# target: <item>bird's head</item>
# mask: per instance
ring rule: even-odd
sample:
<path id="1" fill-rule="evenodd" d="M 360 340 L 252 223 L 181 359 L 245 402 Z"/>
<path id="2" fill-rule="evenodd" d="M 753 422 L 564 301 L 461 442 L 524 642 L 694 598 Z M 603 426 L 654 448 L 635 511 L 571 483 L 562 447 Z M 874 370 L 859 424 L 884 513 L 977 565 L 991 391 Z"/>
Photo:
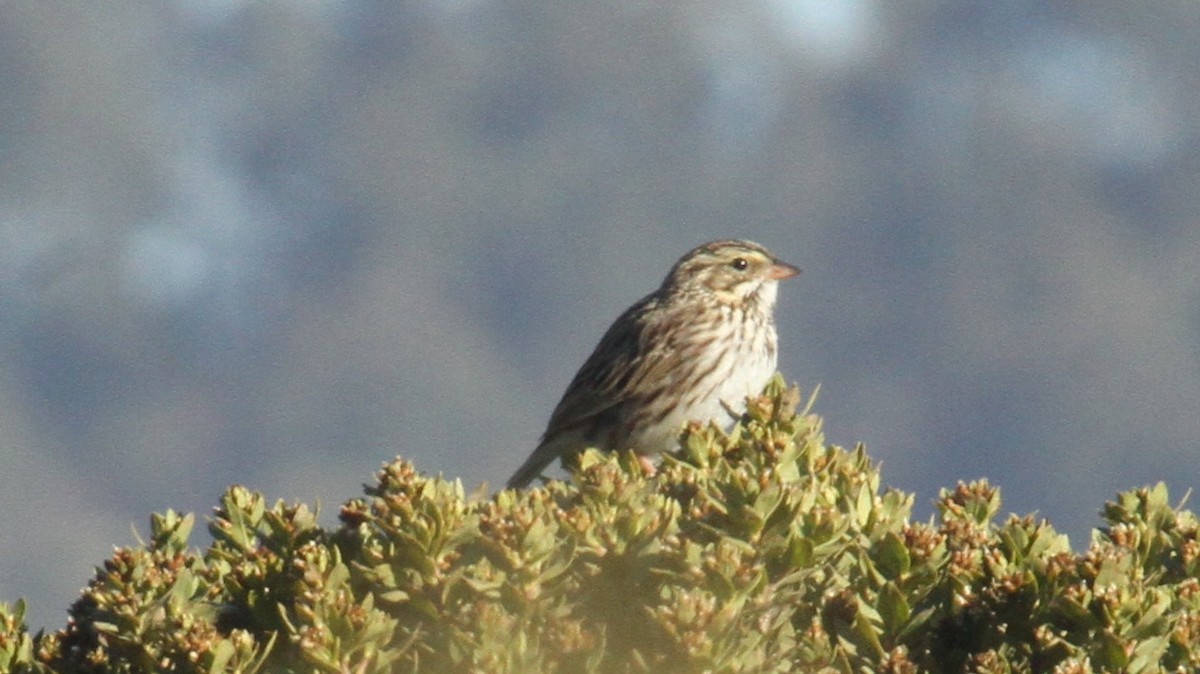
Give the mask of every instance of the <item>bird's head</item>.
<path id="1" fill-rule="evenodd" d="M 748 302 L 769 308 L 774 304 L 777 281 L 799 274 L 799 269 L 774 257 L 762 246 L 753 242 L 741 240 L 718 240 L 701 245 L 683 256 L 674 266 L 664 282 L 664 288 L 689 295 L 703 293 L 726 305 L 743 306 Z"/>

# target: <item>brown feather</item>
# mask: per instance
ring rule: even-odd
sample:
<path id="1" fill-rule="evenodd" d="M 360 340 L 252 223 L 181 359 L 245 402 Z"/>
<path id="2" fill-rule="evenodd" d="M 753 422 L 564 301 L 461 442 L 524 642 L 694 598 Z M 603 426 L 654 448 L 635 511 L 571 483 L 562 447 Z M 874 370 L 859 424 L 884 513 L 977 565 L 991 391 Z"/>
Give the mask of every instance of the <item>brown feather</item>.
<path id="1" fill-rule="evenodd" d="M 616 319 L 574 377 L 554 410 L 539 445 L 508 481 L 510 487 L 525 486 L 556 458 L 569 458 L 589 446 L 609 450 L 630 448 L 646 455 L 667 449 L 691 413 L 711 415 L 726 407 L 738 408 L 745 400 L 717 400 L 724 390 L 736 391 L 742 398 L 761 389 L 775 366 L 776 341 L 773 316 L 776 282 L 799 271 L 773 257 L 762 246 L 749 241 L 723 240 L 703 244 L 682 257 L 673 267 L 658 289 L 629 308 Z"/>

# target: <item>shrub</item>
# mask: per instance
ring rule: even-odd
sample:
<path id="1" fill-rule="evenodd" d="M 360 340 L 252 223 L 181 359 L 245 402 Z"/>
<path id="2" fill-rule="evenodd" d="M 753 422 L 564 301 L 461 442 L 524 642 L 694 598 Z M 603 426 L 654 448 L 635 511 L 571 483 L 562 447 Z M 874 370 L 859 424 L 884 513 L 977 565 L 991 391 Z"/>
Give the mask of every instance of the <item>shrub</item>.
<path id="1" fill-rule="evenodd" d="M 114 553 L 73 606 L 67 628 L 30 638 L 22 622 L 23 604 L 0 605 L 0 668 L 23 672 L 582 672 L 731 673 L 796 672 L 1190 672 L 1200 670 L 1200 544 L 1194 515 L 1171 506 L 1164 485 L 1122 493 L 1102 511 L 1107 524 L 1081 554 L 1047 523 L 1028 516 L 997 521 L 1000 491 L 982 480 L 941 492 L 931 521 L 910 522 L 911 495 L 880 488 L 878 472 L 861 446 L 849 451 L 824 443 L 818 416 L 796 411 L 799 394 L 776 378 L 727 434 L 714 425 L 691 424 L 654 475 L 647 476 L 633 455 L 586 453 L 569 481 L 467 499 L 459 482 L 422 475 L 400 458 L 384 466 L 362 497 L 344 504 L 336 530 L 321 529 L 306 505 L 268 504 L 262 496 L 235 485 L 224 494 L 209 526 L 214 542 L 201 554 L 186 547 L 194 517 L 170 512 L 152 517 L 150 541 Z"/>

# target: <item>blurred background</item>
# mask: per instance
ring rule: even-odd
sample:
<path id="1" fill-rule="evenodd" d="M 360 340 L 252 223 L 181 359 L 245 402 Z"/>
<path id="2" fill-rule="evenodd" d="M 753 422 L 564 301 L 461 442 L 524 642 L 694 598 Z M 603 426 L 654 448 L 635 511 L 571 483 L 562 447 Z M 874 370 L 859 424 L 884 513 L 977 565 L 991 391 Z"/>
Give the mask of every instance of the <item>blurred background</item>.
<path id="1" fill-rule="evenodd" d="M 983 476 L 1002 487 L 1006 512 L 1039 512 L 1084 549 L 1103 503 L 1117 491 L 1165 479 L 1177 501 L 1200 479 L 1200 38 L 1200 4 L 1175 2 L 1065 1 L 702 0 L 698 2 L 506 0 L 193 0 L 54 3 L 8 0 L 0 15 L 0 601 L 29 598 L 31 626 L 58 627 L 95 566 L 168 507 L 207 516 L 225 486 L 237 481 L 274 498 L 320 503 L 326 524 L 385 460 L 400 453 L 424 471 L 497 487 L 532 448 L 563 388 L 614 316 L 656 286 L 679 254 L 712 237 L 753 238 L 805 272 L 780 288 L 781 370 L 807 392 L 818 383 L 828 440 L 846 446 L 865 441 L 889 485 L 916 493 L 916 517 L 928 518 L 938 489 Z"/>

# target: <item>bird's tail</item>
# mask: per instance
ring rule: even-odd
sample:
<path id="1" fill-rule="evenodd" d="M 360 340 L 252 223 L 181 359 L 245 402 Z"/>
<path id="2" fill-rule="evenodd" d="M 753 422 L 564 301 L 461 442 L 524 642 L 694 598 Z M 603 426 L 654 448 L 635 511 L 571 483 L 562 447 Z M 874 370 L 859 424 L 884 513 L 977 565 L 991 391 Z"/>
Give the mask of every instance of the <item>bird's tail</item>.
<path id="1" fill-rule="evenodd" d="M 519 489 L 526 486 L 542 473 L 545 468 L 557 458 L 574 453 L 564 447 L 572 444 L 560 436 L 552 440 L 544 439 L 507 481 L 507 488 Z"/>
<path id="2" fill-rule="evenodd" d="M 526 487 L 533 479 L 537 477 L 550 462 L 552 457 L 543 458 L 538 456 L 536 452 L 521 465 L 507 481 L 507 487 L 513 489 L 518 489 Z"/>
<path id="3" fill-rule="evenodd" d="M 537 477 L 555 457 L 549 454 L 542 454 L 540 446 L 514 473 L 507 481 L 507 487 L 514 489 L 524 488 Z"/>

